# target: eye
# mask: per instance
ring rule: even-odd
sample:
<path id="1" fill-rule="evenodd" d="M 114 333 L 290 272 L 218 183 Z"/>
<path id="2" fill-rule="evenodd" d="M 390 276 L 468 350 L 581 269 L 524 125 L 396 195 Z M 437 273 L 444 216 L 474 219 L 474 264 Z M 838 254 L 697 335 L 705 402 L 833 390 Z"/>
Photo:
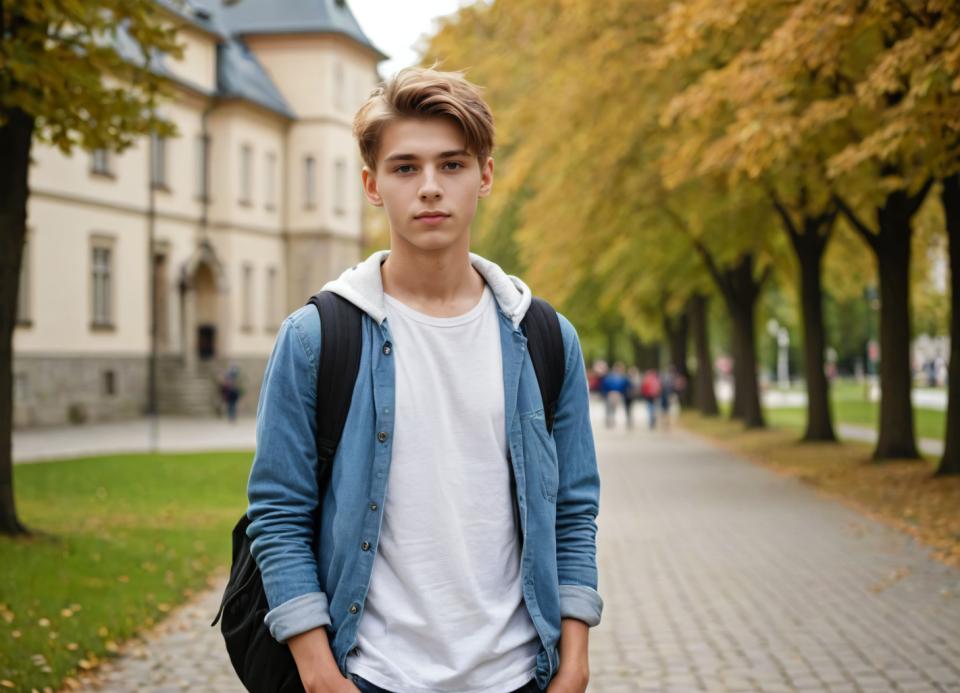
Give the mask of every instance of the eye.
<path id="1" fill-rule="evenodd" d="M 444 162 L 444 166 L 452 165 L 455 168 L 449 170 L 456 170 L 457 167 L 458 168 L 462 168 L 464 167 L 462 163 L 455 161 Z"/>
<path id="2" fill-rule="evenodd" d="M 394 170 L 395 173 L 407 173 L 413 171 L 413 165 L 409 164 L 404 164 L 397 166 Z"/>

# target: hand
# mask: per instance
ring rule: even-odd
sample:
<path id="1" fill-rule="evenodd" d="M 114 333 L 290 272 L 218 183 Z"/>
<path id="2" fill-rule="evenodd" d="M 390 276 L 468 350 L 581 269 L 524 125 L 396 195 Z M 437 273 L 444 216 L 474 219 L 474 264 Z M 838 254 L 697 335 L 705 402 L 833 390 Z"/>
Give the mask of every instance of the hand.
<path id="1" fill-rule="evenodd" d="M 557 673 L 548 685 L 547 693 L 585 693 L 589 679 L 589 672 L 585 669 L 577 669 L 571 668 L 565 669 L 561 666 Z"/>
<path id="2" fill-rule="evenodd" d="M 588 635 L 589 628 L 586 623 L 573 618 L 562 618 L 561 623 L 561 635 L 559 643 L 560 657 L 559 669 L 547 689 L 548 693 L 585 693 L 589 678 Z"/>
<path id="3" fill-rule="evenodd" d="M 359 689 L 347 678 L 341 674 L 332 655 L 326 630 L 321 627 L 290 638 L 288 644 L 295 661 L 306 693 L 358 693 Z"/>

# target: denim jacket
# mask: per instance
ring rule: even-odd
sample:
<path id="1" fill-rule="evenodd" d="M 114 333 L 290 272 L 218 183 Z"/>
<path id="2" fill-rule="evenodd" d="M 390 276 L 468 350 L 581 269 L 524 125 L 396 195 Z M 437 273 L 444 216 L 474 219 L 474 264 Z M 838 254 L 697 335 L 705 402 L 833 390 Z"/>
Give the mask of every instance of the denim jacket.
<path id="1" fill-rule="evenodd" d="M 325 286 L 364 310 L 359 371 L 343 433 L 323 497 L 317 551 L 313 549 L 314 512 L 318 499 L 315 440 L 316 381 L 321 340 L 319 314 L 311 304 L 297 310 L 283 322 L 265 372 L 257 410 L 255 457 L 248 484 L 251 551 L 260 569 L 270 610 L 264 620 L 274 638 L 281 642 L 317 627 L 326 626 L 335 660 L 344 674 L 363 611 L 380 532 L 393 440 L 395 376 L 390 330 L 385 314 L 380 268 L 389 251 L 380 251 Z M 508 455 L 515 485 L 514 503 L 521 536 L 522 590 L 525 604 L 541 642 L 536 669 L 537 682 L 543 689 L 557 670 L 561 618 L 573 617 L 593 626 L 601 621 L 602 601 L 597 589 L 596 544 L 599 480 L 588 408 L 588 392 L 579 340 L 572 324 L 560 315 L 565 357 L 565 375 L 558 403 L 552 435 L 547 432 L 539 387 L 520 324 L 532 298 L 528 286 L 493 263 L 471 253 L 470 261 L 493 291 L 497 303 L 502 354 Z"/>

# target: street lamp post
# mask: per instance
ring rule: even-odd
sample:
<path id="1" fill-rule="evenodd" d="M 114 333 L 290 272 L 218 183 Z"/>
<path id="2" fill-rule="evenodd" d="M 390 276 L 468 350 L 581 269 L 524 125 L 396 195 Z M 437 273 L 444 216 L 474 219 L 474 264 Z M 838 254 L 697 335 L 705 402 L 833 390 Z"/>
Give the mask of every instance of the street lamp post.
<path id="1" fill-rule="evenodd" d="M 778 386 L 784 390 L 789 388 L 789 346 L 790 342 L 788 330 L 778 322 L 775 318 L 771 318 L 767 324 L 767 330 L 769 335 L 774 338 L 777 348 L 777 362 L 776 369 Z"/>

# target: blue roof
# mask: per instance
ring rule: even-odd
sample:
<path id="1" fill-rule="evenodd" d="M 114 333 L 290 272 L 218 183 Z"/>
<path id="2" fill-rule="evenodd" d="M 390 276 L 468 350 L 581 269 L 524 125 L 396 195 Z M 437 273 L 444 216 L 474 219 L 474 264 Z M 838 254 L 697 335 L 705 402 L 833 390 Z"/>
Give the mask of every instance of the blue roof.
<path id="1" fill-rule="evenodd" d="M 345 0 L 241 0 L 221 6 L 223 21 L 231 33 L 238 36 L 259 34 L 318 33 L 339 34 L 347 37 L 376 54 L 379 59 L 387 59 L 386 55 L 374 46 L 361 28 Z"/>
<path id="2" fill-rule="evenodd" d="M 239 98 L 251 101 L 291 119 L 297 117 L 255 56 L 242 42 L 232 38 L 217 46 L 217 73 L 218 95 L 229 98 Z"/>
<path id="3" fill-rule="evenodd" d="M 192 25 L 217 37 L 217 96 L 242 99 L 256 104 L 288 118 L 295 119 L 296 115 L 257 58 L 242 40 L 243 35 L 298 33 L 329 33 L 343 35 L 372 51 L 380 60 L 388 57 L 373 45 L 364 33 L 344 0 L 236 0 L 228 4 L 225 0 L 155 0 L 164 8 Z M 144 64 L 138 44 L 122 29 L 117 34 L 118 51 L 133 63 Z M 206 89 L 176 77 L 165 63 L 165 57 L 154 54 L 151 59 L 152 66 L 157 72 L 196 90 L 208 93 Z"/>
<path id="4" fill-rule="evenodd" d="M 208 8 L 195 0 L 156 0 L 158 4 L 195 27 L 217 36 L 222 39 L 227 37 L 226 29 L 209 10 Z"/>

